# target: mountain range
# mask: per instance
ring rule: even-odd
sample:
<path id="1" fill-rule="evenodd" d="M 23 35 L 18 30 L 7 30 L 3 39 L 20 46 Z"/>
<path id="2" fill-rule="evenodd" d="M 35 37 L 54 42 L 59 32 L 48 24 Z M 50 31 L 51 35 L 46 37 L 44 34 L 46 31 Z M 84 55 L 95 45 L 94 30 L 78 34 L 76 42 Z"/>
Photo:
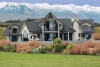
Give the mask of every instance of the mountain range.
<path id="1" fill-rule="evenodd" d="M 19 20 L 24 20 L 28 18 L 34 18 L 38 19 L 36 18 L 41 18 L 45 16 L 47 14 L 49 13 L 47 12 L 51 12 L 58 18 L 73 18 L 74 14 L 76 14 L 77 18 L 80 19 L 94 19 L 94 21 L 100 23 L 100 7 L 88 5 L 88 4 L 82 6 L 78 6 L 73 4 L 62 5 L 58 4 L 51 5 L 47 3 L 38 3 L 34 4 L 28 3 L 22 2 L 24 3 L 10 2 L 0 2 L 0 21 L 5 22 L 3 21 L 12 20 L 16 20 L 21 19 Z"/>

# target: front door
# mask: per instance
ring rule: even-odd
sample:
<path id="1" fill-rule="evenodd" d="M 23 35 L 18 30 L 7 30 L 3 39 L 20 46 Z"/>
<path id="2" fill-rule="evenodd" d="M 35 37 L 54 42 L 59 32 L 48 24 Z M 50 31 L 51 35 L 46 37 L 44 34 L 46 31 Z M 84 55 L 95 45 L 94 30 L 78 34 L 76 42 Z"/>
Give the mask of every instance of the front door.
<path id="1" fill-rule="evenodd" d="M 12 42 L 17 42 L 17 36 L 12 36 Z"/>

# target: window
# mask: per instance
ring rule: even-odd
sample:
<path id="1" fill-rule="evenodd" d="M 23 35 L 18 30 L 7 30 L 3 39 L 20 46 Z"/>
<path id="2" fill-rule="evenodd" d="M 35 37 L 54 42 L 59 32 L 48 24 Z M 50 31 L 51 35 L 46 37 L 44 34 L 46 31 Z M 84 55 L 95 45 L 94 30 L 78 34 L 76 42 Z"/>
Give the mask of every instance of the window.
<path id="1" fill-rule="evenodd" d="M 28 38 L 28 34 L 26 30 L 24 32 L 24 38 Z"/>
<path id="2" fill-rule="evenodd" d="M 50 21 L 49 26 L 50 31 L 58 30 L 56 29 L 57 25 L 56 22 L 51 22 Z"/>
<path id="3" fill-rule="evenodd" d="M 78 34 L 79 36 L 80 38 L 80 33 Z"/>
<path id="4" fill-rule="evenodd" d="M 84 25 L 83 28 L 84 31 L 89 31 L 89 26 L 88 25 Z"/>
<path id="5" fill-rule="evenodd" d="M 23 34 L 23 41 L 29 41 L 28 36 L 28 34 L 26 30 L 25 30 Z"/>
<path id="6" fill-rule="evenodd" d="M 17 33 L 17 28 L 13 28 L 13 33 Z"/>

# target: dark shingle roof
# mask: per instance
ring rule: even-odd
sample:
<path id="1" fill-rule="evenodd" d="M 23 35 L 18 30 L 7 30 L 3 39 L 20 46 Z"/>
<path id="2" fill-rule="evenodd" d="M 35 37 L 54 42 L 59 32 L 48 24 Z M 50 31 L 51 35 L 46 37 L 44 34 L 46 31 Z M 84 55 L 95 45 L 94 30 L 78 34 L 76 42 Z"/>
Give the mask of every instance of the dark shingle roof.
<path id="1" fill-rule="evenodd" d="M 33 21 L 35 22 L 25 22 L 27 27 L 30 32 L 42 32 L 41 27 L 40 28 L 39 24 L 41 20 L 41 19 L 37 20 Z"/>
<path id="2" fill-rule="evenodd" d="M 16 35 L 20 34 L 20 31 L 22 27 L 23 23 L 10 23 L 6 29 L 4 33 L 4 35 Z M 10 33 L 10 30 L 12 26 L 17 26 L 18 28 L 18 29 L 17 33 Z"/>
<path id="3" fill-rule="evenodd" d="M 27 27 L 30 32 L 34 32 L 39 33 L 37 32 L 42 32 L 41 27 L 40 28 L 39 24 L 42 19 L 37 19 L 39 20 L 36 20 L 32 22 L 25 22 L 25 23 Z M 70 28 L 73 23 L 72 21 L 71 23 L 71 19 L 58 19 L 63 25 L 63 29 L 62 27 L 61 32 L 65 32 L 69 30 L 70 32 L 74 32 L 76 31 L 72 28 Z M 11 23 L 8 25 L 8 27 L 5 32 L 4 35 L 18 35 L 20 31 L 23 24 L 24 23 L 16 23 L 15 26 L 16 24 L 19 28 L 18 32 L 15 34 L 11 34 L 9 33 L 10 29 L 11 26 L 15 24 Z M 91 30 L 87 32 L 94 32 L 95 30 L 94 26 L 94 22 L 93 19 L 81 19 L 83 20 L 79 20 L 78 22 L 80 25 L 86 21 L 91 24 L 92 24 Z"/>
<path id="4" fill-rule="evenodd" d="M 81 19 L 77 22 L 79 22 L 79 24 L 84 24 L 82 23 L 87 22 L 93 25 L 94 27 L 94 23 L 93 19 Z"/>
<path id="5" fill-rule="evenodd" d="M 61 32 L 64 32 L 69 30 L 72 31 L 76 31 L 73 29 L 69 29 L 73 23 L 72 24 L 71 19 L 59 19 L 59 20 L 63 25 L 63 29 L 62 27 Z"/>
<path id="6" fill-rule="evenodd" d="M 82 19 L 78 21 L 80 25 L 84 23 L 85 22 L 87 22 L 93 26 L 91 28 L 90 26 L 90 31 L 83 31 L 87 33 L 88 32 L 95 32 L 95 28 L 93 19 Z"/>

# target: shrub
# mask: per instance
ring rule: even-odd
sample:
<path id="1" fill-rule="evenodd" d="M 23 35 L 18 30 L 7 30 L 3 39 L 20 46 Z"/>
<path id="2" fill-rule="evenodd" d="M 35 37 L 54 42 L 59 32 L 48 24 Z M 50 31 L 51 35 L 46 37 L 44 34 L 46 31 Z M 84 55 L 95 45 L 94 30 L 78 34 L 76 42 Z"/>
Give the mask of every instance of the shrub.
<path id="1" fill-rule="evenodd" d="M 41 42 L 39 41 L 34 40 L 32 41 L 31 41 L 27 43 L 25 43 L 17 44 L 16 48 L 17 52 L 25 53 L 28 52 L 26 53 L 30 53 L 34 50 L 33 49 L 37 48 L 41 46 Z"/>
<path id="2" fill-rule="evenodd" d="M 8 44 L 3 47 L 3 51 L 8 52 L 10 52 L 11 47 L 12 46 Z"/>
<path id="3" fill-rule="evenodd" d="M 71 50 L 73 46 L 74 45 L 70 42 L 66 48 L 69 50 Z"/>
<path id="4" fill-rule="evenodd" d="M 54 47 L 54 51 L 57 52 L 62 52 L 63 50 L 63 48 L 61 44 L 55 44 Z"/>
<path id="5" fill-rule="evenodd" d="M 80 53 L 83 54 L 85 54 L 86 56 L 87 52 L 86 49 L 88 48 L 84 45 L 82 45 L 80 49 Z"/>
<path id="6" fill-rule="evenodd" d="M 95 43 L 94 42 L 90 40 L 91 41 L 88 41 L 84 44 L 82 45 L 85 45 L 86 48 L 94 48 L 95 47 Z"/>
<path id="7" fill-rule="evenodd" d="M 96 53 L 100 53 L 100 43 L 97 43 L 94 48 L 94 49 Z"/>
<path id="8" fill-rule="evenodd" d="M 11 45 L 11 52 L 16 52 L 16 49 L 15 45 Z"/>
<path id="9" fill-rule="evenodd" d="M 74 47 L 71 49 L 71 53 L 74 54 L 80 54 L 80 52 L 81 44 L 77 44 L 72 46 Z"/>
<path id="10" fill-rule="evenodd" d="M 96 54 L 94 48 L 87 48 L 87 54 L 91 55 L 95 55 Z"/>
<path id="11" fill-rule="evenodd" d="M 40 48 L 39 51 L 39 53 L 43 54 L 48 53 L 48 48 L 44 47 L 45 48 Z"/>
<path id="12" fill-rule="evenodd" d="M 65 49 L 64 49 L 62 53 L 66 55 L 67 54 L 71 54 L 71 50 Z"/>
<path id="13" fill-rule="evenodd" d="M 37 51 L 39 50 L 35 48 L 35 49 L 32 50 L 32 53 L 36 54 L 40 53 Z"/>
<path id="14" fill-rule="evenodd" d="M 69 43 L 68 42 L 64 43 L 62 42 L 60 43 L 63 47 L 63 49 L 65 49 Z"/>
<path id="15" fill-rule="evenodd" d="M 54 44 L 60 44 L 61 43 L 61 39 L 60 38 L 56 38 L 54 41 Z"/>
<path id="16" fill-rule="evenodd" d="M 2 51 L 4 46 L 8 45 L 6 44 L 11 44 L 11 42 L 7 40 L 1 40 L 0 43 L 0 50 Z"/>
<path id="17" fill-rule="evenodd" d="M 32 49 L 31 48 L 27 48 L 29 49 L 26 49 L 26 53 L 32 53 Z"/>
<path id="18" fill-rule="evenodd" d="M 93 36 L 95 40 L 100 40 L 100 33 L 94 33 Z"/>

